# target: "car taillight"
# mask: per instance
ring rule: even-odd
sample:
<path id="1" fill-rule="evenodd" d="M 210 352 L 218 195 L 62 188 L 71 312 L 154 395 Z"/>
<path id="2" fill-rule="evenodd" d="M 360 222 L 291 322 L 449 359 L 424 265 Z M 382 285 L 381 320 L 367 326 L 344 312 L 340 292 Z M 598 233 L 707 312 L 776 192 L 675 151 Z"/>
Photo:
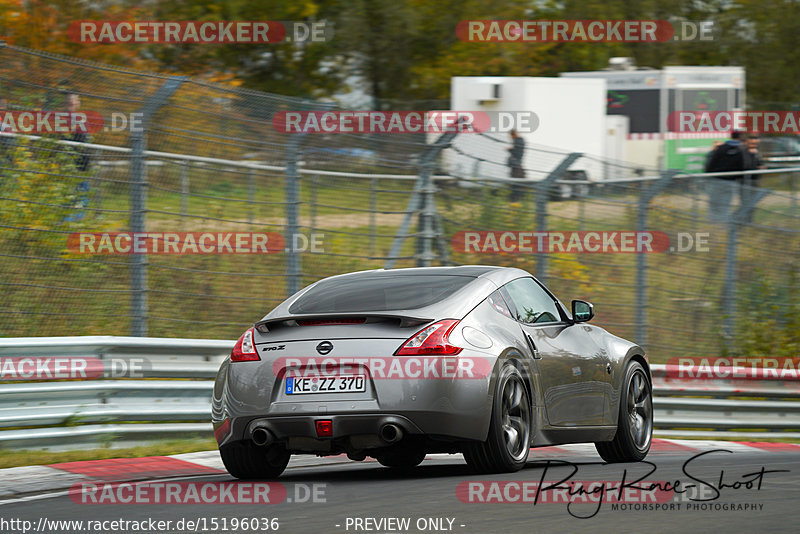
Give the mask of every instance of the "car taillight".
<path id="1" fill-rule="evenodd" d="M 258 361 L 261 359 L 256 352 L 253 336 L 253 328 L 251 327 L 240 337 L 234 346 L 230 356 L 231 362 L 254 361 Z"/>
<path id="2" fill-rule="evenodd" d="M 459 347 L 452 345 L 448 342 L 448 337 L 459 321 L 454 319 L 450 319 L 437 322 L 426 327 L 418 332 L 410 338 L 394 353 L 399 356 L 414 355 L 452 355 L 460 353 L 463 349 Z"/>

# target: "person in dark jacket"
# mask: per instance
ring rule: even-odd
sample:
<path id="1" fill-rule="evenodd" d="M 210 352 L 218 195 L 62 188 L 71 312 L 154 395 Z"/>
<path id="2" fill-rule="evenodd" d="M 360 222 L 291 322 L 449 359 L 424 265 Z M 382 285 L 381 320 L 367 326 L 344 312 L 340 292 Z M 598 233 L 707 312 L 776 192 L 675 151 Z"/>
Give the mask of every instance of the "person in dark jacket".
<path id="1" fill-rule="evenodd" d="M 742 133 L 738 131 L 733 131 L 730 139 L 718 146 L 709 153 L 706 160 L 705 172 L 729 172 L 745 170 L 748 161 L 742 141 Z M 712 221 L 723 222 L 729 220 L 733 195 L 738 184 L 743 179 L 743 175 L 728 175 L 730 176 L 708 177 L 707 182 L 707 190 L 709 197 L 709 217 Z"/>
<path id="2" fill-rule="evenodd" d="M 91 189 L 90 181 L 87 179 L 81 181 L 76 188 L 77 197 L 74 204 L 74 211 L 64 219 L 67 222 L 82 220 L 86 214 L 85 210 L 89 206 L 90 200 L 89 196 Z M 77 147 L 73 147 L 76 153 L 75 164 L 78 171 L 84 172 L 88 170 L 90 165 L 90 157 L 88 149 Z M 76 113 L 80 111 L 81 104 L 80 97 L 77 93 L 66 93 L 66 100 L 67 112 Z M 89 140 L 88 132 L 77 130 L 67 140 L 79 143 L 87 143 Z"/>
<path id="3" fill-rule="evenodd" d="M 511 130 L 510 134 L 512 142 L 512 146 L 508 148 L 509 154 L 507 163 L 510 169 L 510 174 L 512 178 L 519 179 L 525 179 L 525 172 L 522 165 L 525 148 L 525 144 L 524 139 L 520 136 L 516 130 Z M 523 187 L 514 183 L 511 187 L 511 192 L 509 198 L 510 202 L 517 202 L 521 200 L 523 196 Z"/>
<path id="4" fill-rule="evenodd" d="M 760 138 L 754 134 L 750 134 L 747 138 L 745 146 L 745 170 L 754 170 L 765 169 L 766 166 L 761 158 L 759 151 Z M 761 175 L 757 174 L 744 174 L 740 189 L 740 199 L 741 205 L 747 205 L 753 198 L 758 188 Z M 745 217 L 745 222 L 752 222 L 753 209 L 746 212 Z"/>

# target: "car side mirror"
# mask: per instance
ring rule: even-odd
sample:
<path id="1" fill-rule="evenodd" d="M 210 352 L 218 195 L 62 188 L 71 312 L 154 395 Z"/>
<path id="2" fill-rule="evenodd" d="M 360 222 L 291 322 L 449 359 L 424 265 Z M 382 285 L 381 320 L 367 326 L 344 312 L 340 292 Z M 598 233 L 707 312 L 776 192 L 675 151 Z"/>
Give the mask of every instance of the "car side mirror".
<path id="1" fill-rule="evenodd" d="M 593 305 L 587 301 L 579 300 L 572 300 L 571 304 L 573 321 L 576 323 L 589 322 L 594 316 L 594 312 Z"/>

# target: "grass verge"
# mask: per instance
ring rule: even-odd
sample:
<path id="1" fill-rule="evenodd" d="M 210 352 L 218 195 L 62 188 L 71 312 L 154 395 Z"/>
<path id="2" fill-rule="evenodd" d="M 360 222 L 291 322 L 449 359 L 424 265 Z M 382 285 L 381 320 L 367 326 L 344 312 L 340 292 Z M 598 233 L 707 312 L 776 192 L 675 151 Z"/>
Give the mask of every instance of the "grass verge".
<path id="1" fill-rule="evenodd" d="M 104 449 L 78 450 L 59 452 L 46 452 L 31 450 L 0 451 L 0 468 L 36 465 L 46 465 L 55 463 L 116 458 L 132 458 L 152 456 L 165 456 L 184 453 L 213 450 L 218 447 L 214 439 L 193 439 L 191 440 L 178 440 L 166 441 L 154 444 L 122 449 Z"/>

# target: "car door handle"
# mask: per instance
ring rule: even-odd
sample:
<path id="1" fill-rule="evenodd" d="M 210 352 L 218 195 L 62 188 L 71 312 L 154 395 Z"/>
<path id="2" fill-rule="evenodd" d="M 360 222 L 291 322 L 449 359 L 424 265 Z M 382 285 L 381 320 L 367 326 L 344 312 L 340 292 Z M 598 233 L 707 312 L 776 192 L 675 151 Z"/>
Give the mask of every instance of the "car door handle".
<path id="1" fill-rule="evenodd" d="M 525 336 L 528 343 L 529 347 L 532 352 L 534 358 L 540 360 L 541 356 L 533 340 L 530 335 L 526 333 Z"/>

